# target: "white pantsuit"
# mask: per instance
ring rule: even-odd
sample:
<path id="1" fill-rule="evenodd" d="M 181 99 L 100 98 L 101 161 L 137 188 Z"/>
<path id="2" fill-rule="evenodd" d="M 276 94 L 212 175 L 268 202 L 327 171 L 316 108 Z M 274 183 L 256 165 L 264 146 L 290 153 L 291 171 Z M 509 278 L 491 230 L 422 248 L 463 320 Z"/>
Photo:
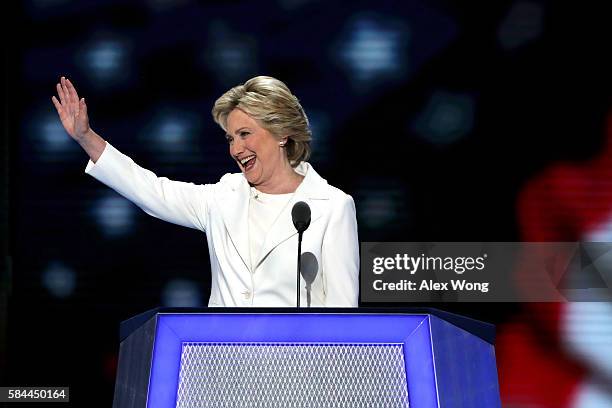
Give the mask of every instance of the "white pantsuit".
<path id="1" fill-rule="evenodd" d="M 296 269 L 298 236 L 291 218 L 293 203 L 305 201 L 311 208 L 311 224 L 303 234 L 302 251 L 310 261 L 308 267 L 317 272 L 311 286 L 312 306 L 356 307 L 358 302 L 359 272 L 359 259 L 357 229 L 354 201 L 350 196 L 330 185 L 316 173 L 310 164 L 303 162 L 295 170 L 305 178 L 266 236 L 253 271 L 250 267 L 248 221 L 250 186 L 242 173 L 226 174 L 215 184 L 199 185 L 168 180 L 140 167 L 108 143 L 97 163 L 89 162 L 85 171 L 133 202 L 147 213 L 162 220 L 204 231 L 207 235 L 211 263 L 212 283 L 209 307 L 221 306 L 293 307 L 296 302 Z M 301 279 L 301 305 L 306 306 L 305 281 Z"/>

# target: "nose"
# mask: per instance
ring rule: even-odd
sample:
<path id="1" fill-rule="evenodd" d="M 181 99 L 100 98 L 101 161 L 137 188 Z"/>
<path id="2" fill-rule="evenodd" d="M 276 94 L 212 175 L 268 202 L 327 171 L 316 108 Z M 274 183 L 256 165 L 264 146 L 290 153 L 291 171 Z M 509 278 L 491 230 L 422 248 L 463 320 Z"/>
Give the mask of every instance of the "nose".
<path id="1" fill-rule="evenodd" d="M 230 145 L 230 156 L 235 157 L 243 153 L 244 149 L 244 142 L 238 137 L 235 137 Z"/>

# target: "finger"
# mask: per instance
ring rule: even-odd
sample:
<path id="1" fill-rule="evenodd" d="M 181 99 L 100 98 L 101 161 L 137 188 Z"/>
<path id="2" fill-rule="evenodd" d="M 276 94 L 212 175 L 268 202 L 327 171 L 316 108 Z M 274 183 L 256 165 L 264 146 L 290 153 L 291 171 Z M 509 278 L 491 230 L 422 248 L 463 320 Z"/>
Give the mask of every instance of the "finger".
<path id="1" fill-rule="evenodd" d="M 54 105 L 63 124 L 66 120 L 68 120 L 68 114 L 67 112 L 62 106 L 55 96 L 53 96 L 52 99 Z"/>
<path id="2" fill-rule="evenodd" d="M 70 99 L 72 103 L 80 103 L 77 91 L 76 90 L 73 85 L 69 79 L 66 79 L 67 88 L 68 90 Z"/>
<path id="3" fill-rule="evenodd" d="M 56 109 L 60 115 L 60 117 L 63 110 L 62 107 L 60 103 L 55 96 L 52 96 L 51 98 L 54 105 Z"/>
<path id="4" fill-rule="evenodd" d="M 81 98 L 79 102 L 79 115 L 87 115 L 87 106 L 85 102 L 85 98 Z"/>
<path id="5" fill-rule="evenodd" d="M 68 80 L 64 77 L 62 77 L 62 88 L 66 102 L 65 106 L 68 114 L 74 117 L 78 112 L 79 107 L 78 106 L 78 102 L 71 94 L 68 85 Z"/>
<path id="6" fill-rule="evenodd" d="M 60 99 L 62 105 L 66 105 L 66 100 L 62 87 L 60 83 L 59 82 L 56 86 L 57 88 L 57 92 Z"/>
<path id="7" fill-rule="evenodd" d="M 72 112 L 74 109 L 68 90 L 65 77 L 61 77 L 61 86 L 64 98 L 64 103 L 68 110 Z"/>

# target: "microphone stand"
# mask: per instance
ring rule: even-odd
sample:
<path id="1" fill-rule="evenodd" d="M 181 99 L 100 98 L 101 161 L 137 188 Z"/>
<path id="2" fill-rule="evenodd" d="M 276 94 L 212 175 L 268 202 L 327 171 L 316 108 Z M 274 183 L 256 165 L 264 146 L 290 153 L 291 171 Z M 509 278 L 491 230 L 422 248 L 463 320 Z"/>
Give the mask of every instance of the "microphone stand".
<path id="1" fill-rule="evenodd" d="M 301 252 L 302 234 L 309 226 L 311 219 L 311 210 L 307 203 L 300 201 L 295 203 L 291 211 L 292 221 L 298 233 L 298 242 L 297 265 L 296 287 L 297 291 L 297 308 L 300 309 L 300 288 L 301 266 Z"/>
<path id="2" fill-rule="evenodd" d="M 300 286 L 301 268 L 301 264 L 300 260 L 301 256 L 301 248 L 302 238 L 303 232 L 299 232 L 298 237 L 298 243 L 297 264 L 297 277 L 296 281 L 297 295 L 297 307 L 299 310 L 300 306 Z"/>

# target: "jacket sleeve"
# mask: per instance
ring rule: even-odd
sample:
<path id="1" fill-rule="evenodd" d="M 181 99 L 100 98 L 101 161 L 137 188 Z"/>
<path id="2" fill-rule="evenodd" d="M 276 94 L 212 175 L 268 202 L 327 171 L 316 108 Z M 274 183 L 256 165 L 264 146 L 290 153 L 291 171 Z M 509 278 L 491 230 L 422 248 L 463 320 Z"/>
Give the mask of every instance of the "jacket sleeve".
<path id="1" fill-rule="evenodd" d="M 208 198 L 211 194 L 212 186 L 173 181 L 163 177 L 157 177 L 154 173 L 139 166 L 130 158 L 107 143 L 105 150 L 95 164 L 90 160 L 87 166 L 85 172 L 111 188 L 135 204 L 148 214 L 165 221 L 184 226 L 205 231 L 208 223 Z"/>
<path id="2" fill-rule="evenodd" d="M 325 306 L 330 307 L 357 307 L 359 294 L 359 247 L 357 227 L 355 205 L 351 196 L 342 193 L 342 197 L 334 208 L 325 232 L 322 253 L 322 266 L 324 277 L 324 288 L 326 297 Z"/>

